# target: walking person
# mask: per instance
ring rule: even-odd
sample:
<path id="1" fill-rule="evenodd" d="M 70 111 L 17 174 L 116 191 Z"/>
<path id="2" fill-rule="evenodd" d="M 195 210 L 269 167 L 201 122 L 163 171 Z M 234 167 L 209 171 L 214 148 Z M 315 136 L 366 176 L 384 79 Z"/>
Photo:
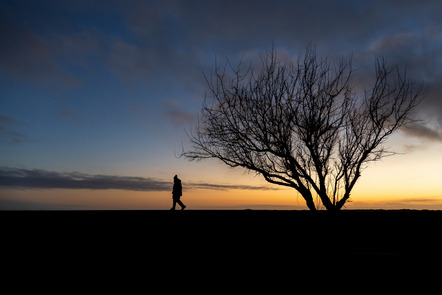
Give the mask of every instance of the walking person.
<path id="1" fill-rule="evenodd" d="M 169 210 L 175 210 L 176 205 L 177 203 L 181 206 L 181 210 L 183 210 L 187 207 L 181 202 L 180 198 L 182 195 L 182 189 L 181 180 L 175 174 L 174 178 L 174 182 L 172 194 L 173 203 L 173 207 Z"/>

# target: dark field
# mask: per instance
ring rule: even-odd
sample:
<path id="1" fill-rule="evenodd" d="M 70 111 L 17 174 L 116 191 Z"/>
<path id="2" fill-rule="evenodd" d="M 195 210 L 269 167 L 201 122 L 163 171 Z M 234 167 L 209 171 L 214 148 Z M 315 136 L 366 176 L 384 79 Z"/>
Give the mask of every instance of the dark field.
<path id="1" fill-rule="evenodd" d="M 362 290 L 391 287 L 395 290 L 406 289 L 410 286 L 430 286 L 439 285 L 442 277 L 441 262 L 441 238 L 442 212 L 403 210 L 394 211 L 372 210 L 365 211 L 351 210 L 332 215 L 326 212 L 292 211 L 190 211 L 55 211 L 0 212 L 2 228 L 2 266 L 8 275 L 3 275 L 3 283 L 21 278 L 20 286 L 34 286 L 48 288 L 57 283 L 70 290 L 88 285 L 101 292 L 103 287 L 128 289 L 142 286 L 146 291 L 154 289 L 191 291 L 204 289 L 208 292 L 234 290 L 239 291 L 291 290 L 330 289 L 339 289 L 348 286 L 357 286 Z"/>

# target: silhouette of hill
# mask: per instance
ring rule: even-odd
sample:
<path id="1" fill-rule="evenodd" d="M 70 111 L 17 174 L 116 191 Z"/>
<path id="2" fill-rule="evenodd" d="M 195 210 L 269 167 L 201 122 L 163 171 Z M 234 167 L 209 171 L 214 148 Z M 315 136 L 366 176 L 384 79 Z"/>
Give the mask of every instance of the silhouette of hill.
<path id="1" fill-rule="evenodd" d="M 32 278 L 42 274 L 43 267 L 49 271 L 48 275 L 57 281 L 79 276 L 94 280 L 98 278 L 124 278 L 132 280 L 134 284 L 143 282 L 150 287 L 160 282 L 180 289 L 180 283 L 196 286 L 208 285 L 216 291 L 231 286 L 261 289 L 267 287 L 273 290 L 296 286 L 301 289 L 310 288 L 312 283 L 317 284 L 315 288 L 353 283 L 369 286 L 407 286 L 411 281 L 422 286 L 439 280 L 441 260 L 439 230 L 442 219 L 442 211 L 386 210 L 348 210 L 332 216 L 328 212 L 247 210 L 239 211 L 189 211 L 41 211 L 1 212 L 3 253 L 7 259 L 3 266 L 12 274 L 19 272 Z"/>

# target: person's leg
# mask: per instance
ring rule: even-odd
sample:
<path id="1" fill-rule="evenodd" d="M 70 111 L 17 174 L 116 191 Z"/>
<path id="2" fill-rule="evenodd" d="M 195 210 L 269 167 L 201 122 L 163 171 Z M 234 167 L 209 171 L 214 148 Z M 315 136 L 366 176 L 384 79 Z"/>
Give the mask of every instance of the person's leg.
<path id="1" fill-rule="evenodd" d="M 177 203 L 175 199 L 173 199 L 173 208 L 172 206 L 171 210 L 175 210 L 176 206 L 176 202 Z"/>
<path id="2" fill-rule="evenodd" d="M 178 199 L 178 200 L 175 201 L 181 206 L 181 210 L 185 210 L 183 209 L 186 208 L 186 206 L 181 202 L 182 201 Z"/>

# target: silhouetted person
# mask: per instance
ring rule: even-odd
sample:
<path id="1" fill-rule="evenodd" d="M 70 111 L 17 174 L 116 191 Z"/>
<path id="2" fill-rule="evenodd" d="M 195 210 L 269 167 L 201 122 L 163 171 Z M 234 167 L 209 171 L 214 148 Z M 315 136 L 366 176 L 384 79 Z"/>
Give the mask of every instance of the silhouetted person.
<path id="1" fill-rule="evenodd" d="M 173 203 L 173 207 L 170 209 L 174 211 L 177 203 L 181 206 L 181 210 L 183 210 L 187 207 L 181 202 L 180 198 L 182 195 L 182 189 L 181 180 L 175 174 L 174 178 L 174 182 L 172 194 Z"/>

